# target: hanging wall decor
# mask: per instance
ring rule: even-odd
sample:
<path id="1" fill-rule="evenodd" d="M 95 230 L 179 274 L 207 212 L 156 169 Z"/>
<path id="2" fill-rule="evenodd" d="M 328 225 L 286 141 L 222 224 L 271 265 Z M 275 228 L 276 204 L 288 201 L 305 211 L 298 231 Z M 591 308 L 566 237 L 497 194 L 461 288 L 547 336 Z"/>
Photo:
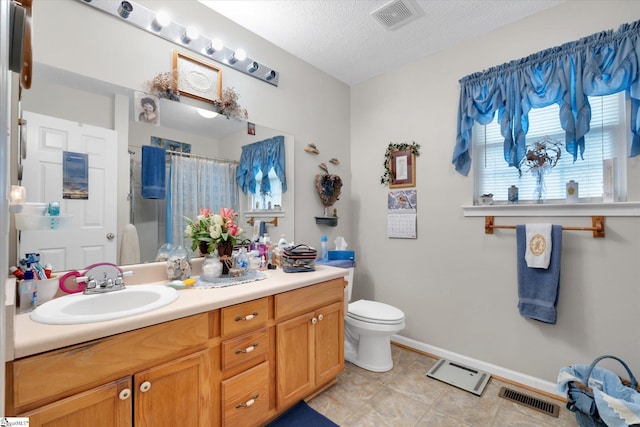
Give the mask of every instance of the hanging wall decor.
<path id="1" fill-rule="evenodd" d="M 388 184 L 390 188 L 405 187 L 411 187 L 415 186 L 415 157 L 419 155 L 420 145 L 413 142 L 411 144 L 405 143 L 395 144 L 390 142 L 385 153 L 385 160 L 383 165 L 385 169 L 384 173 L 381 177 L 380 184 Z"/>

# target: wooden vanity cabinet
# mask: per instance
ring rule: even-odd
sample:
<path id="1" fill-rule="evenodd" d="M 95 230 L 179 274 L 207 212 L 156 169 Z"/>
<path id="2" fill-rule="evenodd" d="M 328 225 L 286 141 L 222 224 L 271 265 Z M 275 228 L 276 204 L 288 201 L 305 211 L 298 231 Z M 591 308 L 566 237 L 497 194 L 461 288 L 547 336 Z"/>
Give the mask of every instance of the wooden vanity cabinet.
<path id="1" fill-rule="evenodd" d="M 211 426 L 210 396 L 211 356 L 212 349 L 208 348 L 213 312 L 193 316 L 13 361 L 8 364 L 7 413 L 30 417 L 30 426 L 58 426 L 73 427 L 98 426 L 161 426 L 178 425 Z"/>
<path id="2" fill-rule="evenodd" d="M 260 426 L 275 418 L 294 404 L 331 384 L 344 367 L 344 280 L 340 278 L 329 281 L 108 337 L 7 362 L 6 414 L 29 417 L 31 426 L 53 427 L 190 426 Z"/>
<path id="3" fill-rule="evenodd" d="M 208 352 L 207 350 L 149 369 L 134 375 L 75 395 L 20 415 L 28 418 L 32 427 L 79 427 L 94 426 L 99 427 L 152 426 L 164 426 L 185 425 L 202 427 L 211 426 L 209 404 L 209 373 Z"/>
<path id="4" fill-rule="evenodd" d="M 300 289 L 281 294 L 275 295 L 276 331 L 277 397 L 278 410 L 282 410 L 304 398 L 324 384 L 330 383 L 344 368 L 344 308 L 343 299 L 344 291 L 343 280 L 339 279 L 314 286 Z"/>

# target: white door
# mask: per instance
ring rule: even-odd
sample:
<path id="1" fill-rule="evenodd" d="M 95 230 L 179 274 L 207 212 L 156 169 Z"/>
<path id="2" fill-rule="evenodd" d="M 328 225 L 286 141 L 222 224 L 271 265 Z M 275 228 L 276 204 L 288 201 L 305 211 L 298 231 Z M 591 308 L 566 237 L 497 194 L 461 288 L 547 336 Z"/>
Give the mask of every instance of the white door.
<path id="1" fill-rule="evenodd" d="M 26 121 L 26 157 L 23 161 L 23 175 L 22 184 L 27 188 L 27 202 L 42 202 L 59 201 L 61 213 L 73 216 L 65 227 L 58 230 L 20 231 L 18 257 L 23 258 L 25 253 L 40 252 L 42 265 L 50 263 L 56 271 L 79 269 L 100 262 L 116 263 L 117 257 L 116 234 L 117 214 L 116 174 L 117 168 L 117 131 L 91 126 L 25 111 L 22 118 Z M 62 160 L 64 151 L 88 154 L 88 200 L 63 199 L 63 171 Z"/>

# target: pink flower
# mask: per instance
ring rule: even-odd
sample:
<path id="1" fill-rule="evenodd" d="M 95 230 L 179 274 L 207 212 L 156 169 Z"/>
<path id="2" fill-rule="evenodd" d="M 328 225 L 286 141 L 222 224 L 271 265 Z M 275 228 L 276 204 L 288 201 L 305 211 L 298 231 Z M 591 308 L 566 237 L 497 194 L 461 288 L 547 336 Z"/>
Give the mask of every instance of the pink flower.
<path id="1" fill-rule="evenodd" d="M 204 217 L 208 217 L 212 213 L 210 209 L 206 208 L 201 208 L 200 211 L 200 215 Z"/>
<path id="2" fill-rule="evenodd" d="M 236 215 L 238 214 L 234 213 L 233 209 L 227 208 L 221 208 L 219 214 L 221 216 L 227 220 L 229 220 L 233 219 L 234 216 L 238 216 Z"/>

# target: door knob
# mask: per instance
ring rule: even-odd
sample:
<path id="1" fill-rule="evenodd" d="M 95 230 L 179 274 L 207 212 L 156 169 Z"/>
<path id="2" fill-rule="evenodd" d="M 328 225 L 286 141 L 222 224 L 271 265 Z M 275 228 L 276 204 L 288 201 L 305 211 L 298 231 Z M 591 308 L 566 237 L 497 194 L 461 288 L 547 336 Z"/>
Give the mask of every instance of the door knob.
<path id="1" fill-rule="evenodd" d="M 107 239 L 109 240 L 113 240 L 115 238 L 115 234 L 113 233 L 108 233 L 106 236 Z"/>

